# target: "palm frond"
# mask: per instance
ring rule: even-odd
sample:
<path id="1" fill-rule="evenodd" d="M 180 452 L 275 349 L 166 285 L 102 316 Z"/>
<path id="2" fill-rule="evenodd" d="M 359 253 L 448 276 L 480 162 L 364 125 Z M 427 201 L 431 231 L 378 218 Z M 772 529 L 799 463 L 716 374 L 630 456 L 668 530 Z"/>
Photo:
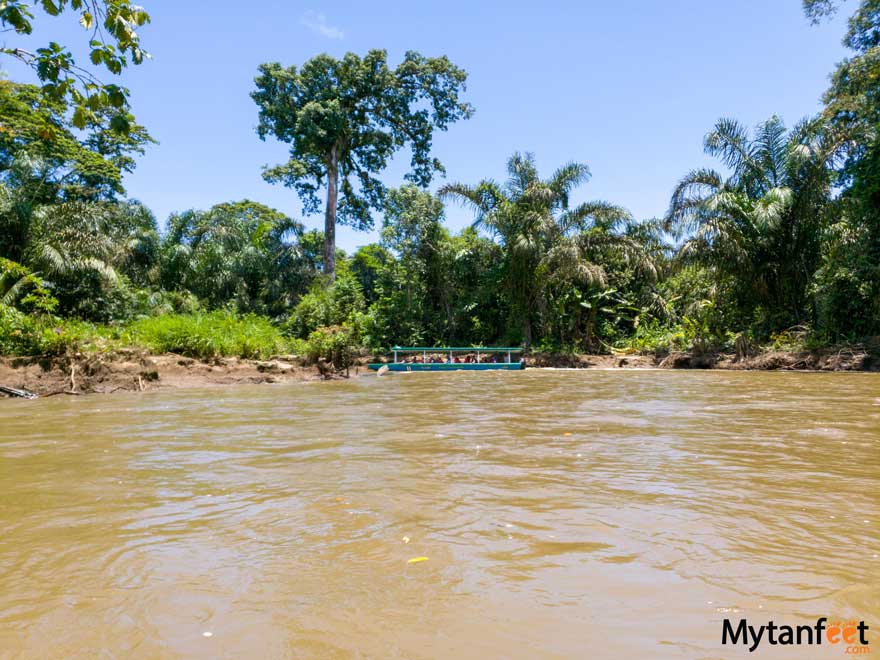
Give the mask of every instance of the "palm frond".
<path id="1" fill-rule="evenodd" d="M 632 214 L 624 207 L 604 201 L 589 201 L 581 204 L 571 210 L 560 215 L 559 222 L 563 233 L 567 233 L 572 230 L 582 231 L 590 226 L 599 226 L 607 230 L 617 230 L 633 220 Z"/>
<path id="2" fill-rule="evenodd" d="M 472 208 L 476 215 L 475 225 L 479 225 L 488 215 L 495 211 L 504 198 L 504 194 L 496 183 L 491 180 L 484 180 L 475 186 L 459 183 L 445 184 L 437 193 L 439 199 L 446 201 L 455 201 Z"/>
<path id="3" fill-rule="evenodd" d="M 508 161 L 507 166 L 509 178 L 507 184 L 507 188 L 513 196 L 521 195 L 526 192 L 529 187 L 539 180 L 534 154 L 530 152 L 523 153 L 515 152 Z"/>
<path id="4" fill-rule="evenodd" d="M 758 125 L 755 136 L 750 147 L 752 167 L 748 174 L 752 177 L 764 181 L 771 187 L 777 187 L 784 178 L 788 167 L 788 148 L 789 142 L 786 128 L 780 117 L 774 116 Z"/>
<path id="5" fill-rule="evenodd" d="M 716 124 L 712 131 L 704 137 L 704 148 L 707 154 L 720 158 L 725 165 L 738 174 L 746 171 L 759 169 L 753 160 L 749 145 L 749 139 L 748 130 L 735 119 L 727 118 L 722 118 Z"/>
<path id="6" fill-rule="evenodd" d="M 724 183 L 722 175 L 714 170 L 706 169 L 697 169 L 688 173 L 677 183 L 672 195 L 669 208 L 664 220 L 664 229 L 676 238 L 680 238 L 697 227 L 700 223 L 706 201 L 723 189 Z"/>
<path id="7" fill-rule="evenodd" d="M 561 208 L 567 208 L 569 203 L 569 197 L 571 192 L 578 186 L 586 182 L 590 179 L 591 175 L 590 169 L 586 164 L 570 162 L 556 170 L 547 183 L 548 187 L 553 191 L 554 195 L 558 198 Z"/>

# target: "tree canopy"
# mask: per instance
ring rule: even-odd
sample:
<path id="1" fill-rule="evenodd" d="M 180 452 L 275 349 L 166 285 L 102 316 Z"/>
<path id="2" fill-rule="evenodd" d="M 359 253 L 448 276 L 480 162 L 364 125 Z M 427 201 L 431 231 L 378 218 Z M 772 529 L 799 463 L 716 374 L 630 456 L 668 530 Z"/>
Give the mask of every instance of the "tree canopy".
<path id="1" fill-rule="evenodd" d="M 817 277 L 816 291 L 820 299 L 820 323 L 832 332 L 845 335 L 880 333 L 880 0 L 861 0 L 849 21 L 843 43 L 853 54 L 838 65 L 831 78 L 831 85 L 824 97 L 826 107 L 823 114 L 830 126 L 842 139 L 844 160 L 837 172 L 842 193 L 835 204 L 834 220 L 829 228 L 825 262 Z M 815 22 L 836 11 L 840 3 L 831 0 L 805 0 L 805 10 Z"/>
<path id="2" fill-rule="evenodd" d="M 522 329 L 522 340 L 527 348 L 532 342 L 533 323 L 540 311 L 547 309 L 547 294 L 552 283 L 566 281 L 568 287 L 605 287 L 607 282 L 602 265 L 591 262 L 583 248 L 584 232 L 594 225 L 603 224 L 609 227 L 629 221 L 632 217 L 624 208 L 604 202 L 586 202 L 572 207 L 569 200 L 574 190 L 589 179 L 590 171 L 586 165 L 574 162 L 562 166 L 548 179 L 544 180 L 539 177 L 533 154 L 516 153 L 507 162 L 509 178 L 503 186 L 487 179 L 474 186 L 457 183 L 444 186 L 439 193 L 443 198 L 463 201 L 476 212 L 475 226 L 487 229 L 499 238 L 504 251 L 503 282 L 511 303 L 510 316 Z M 590 303 L 576 306 L 578 312 Z"/>
<path id="3" fill-rule="evenodd" d="M 134 169 L 134 157 L 144 152 L 145 146 L 153 141 L 144 128 L 132 123 L 125 135 L 98 123 L 85 132 L 72 130 L 68 122 L 69 108 L 66 100 L 48 97 L 36 86 L 0 81 L 0 180 L 7 180 L 11 177 L 29 177 L 45 184 L 39 189 L 42 199 L 58 196 L 67 199 L 75 197 L 105 199 L 124 193 L 122 182 L 123 174 Z"/>
<path id="4" fill-rule="evenodd" d="M 729 177 L 713 170 L 701 169 L 692 171 L 681 180 L 674 191 L 667 217 L 667 229 L 686 239 L 679 251 L 682 258 L 695 260 L 711 269 L 718 277 L 735 281 L 736 301 L 743 310 L 739 320 L 751 318 L 757 308 L 772 327 L 789 326 L 810 321 L 807 302 L 808 288 L 819 265 L 821 235 L 831 197 L 832 176 L 830 166 L 839 147 L 820 121 L 804 121 L 789 133 L 779 117 L 773 117 L 758 126 L 753 135 L 737 121 L 723 118 L 705 138 L 705 152 L 718 158 L 730 171 Z"/>
<path id="5" fill-rule="evenodd" d="M 880 7 L 880 0 L 858 0 L 843 40 L 850 52 L 832 74 L 822 112 L 788 127 L 776 115 L 752 128 L 730 118 L 719 119 L 704 138 L 704 149 L 718 164 L 687 171 L 674 188 L 664 218 L 634 218 L 619 201 L 580 201 L 591 170 L 577 159 L 542 177 L 533 154 L 516 152 L 507 161 L 507 179 L 446 184 L 434 195 L 426 187 L 443 168 L 432 153 L 434 135 L 474 111 L 463 99 L 467 74 L 444 57 L 428 58 L 412 51 L 394 68 L 382 49 L 336 59 L 322 54 L 297 67 L 262 64 L 252 97 L 259 109 L 258 137 L 277 139 L 290 147 L 287 161 L 264 170 L 266 179 L 295 189 L 307 214 L 324 207 L 324 230 L 305 231 L 300 220 L 250 199 L 177 212 L 161 224 L 143 203 L 125 198 L 124 178 L 151 139 L 107 87 L 90 87 L 74 73 L 44 71 L 46 87 L 0 81 L 0 351 L 36 354 L 66 346 L 64 328 L 106 322 L 103 339 L 150 326 L 168 340 L 153 344 L 198 355 L 295 353 L 350 364 L 351 349 L 374 350 L 396 345 L 520 344 L 532 350 L 554 351 L 748 352 L 756 345 L 806 348 L 844 341 L 868 346 L 880 333 Z M 78 11 L 85 24 L 98 19 L 107 38 L 93 64 L 117 73 L 125 64 L 104 62 L 102 51 L 133 61 L 137 41 L 122 32 L 123 50 L 105 22 L 115 15 L 132 30 L 146 19 L 122 1 L 55 0 L 35 5 L 48 13 Z M 336 221 L 361 229 L 370 227 L 381 216 L 379 240 L 348 254 L 335 245 Z M 0 18 L 19 35 L 30 29 L 30 4 L 0 0 Z M 473 224 L 455 232 L 446 223 L 444 202 L 461 202 L 474 211 Z M 807 18 L 818 22 L 844 6 L 836 0 L 805 0 Z M 397 155 L 411 159 L 405 176 L 393 183 L 383 173 Z M 62 55 L 51 49 L 40 56 L 45 67 Z M 115 125 L 124 113 L 127 131 Z"/>
<path id="6" fill-rule="evenodd" d="M 362 58 L 350 52 L 339 60 L 323 53 L 299 67 L 271 63 L 261 65 L 252 97 L 259 108 L 258 134 L 262 140 L 271 135 L 290 146 L 290 160 L 263 171 L 266 180 L 295 188 L 301 197 L 305 213 L 317 213 L 320 204 L 319 191 L 326 186 L 324 272 L 332 277 L 335 271 L 335 231 L 336 221 L 362 230 L 373 226 L 371 210 L 381 211 L 387 190 L 378 176 L 395 153 L 405 146 L 411 150 L 411 169 L 404 179 L 420 186 L 427 186 L 435 173 L 444 171 L 441 163 L 430 155 L 434 130 L 445 130 L 450 123 L 470 116 L 473 108 L 459 97 L 465 89 L 466 73 L 444 57 L 429 58 L 413 51 L 407 52 L 402 63 L 395 68 L 389 67 L 385 50 L 371 50 Z"/>
<path id="7" fill-rule="evenodd" d="M 20 35 L 30 35 L 33 31 L 34 16 L 32 6 L 40 9 L 51 17 L 70 11 L 77 14 L 79 23 L 88 35 L 90 68 L 79 65 L 67 47 L 52 40 L 34 51 L 5 43 L 0 48 L 0 54 L 16 59 L 33 69 L 41 84 L 40 92 L 47 100 L 70 103 L 72 110 L 71 120 L 74 127 L 82 129 L 90 125 L 103 124 L 122 134 L 129 131 L 133 117 L 127 112 L 129 93 L 125 87 L 112 83 L 102 82 L 94 67 L 118 76 L 128 64 L 140 64 L 150 55 L 142 48 L 138 30 L 150 21 L 149 15 L 143 8 L 125 0 L 42 0 L 32 3 L 21 0 L 1 0 L 0 5 L 0 29 Z"/>

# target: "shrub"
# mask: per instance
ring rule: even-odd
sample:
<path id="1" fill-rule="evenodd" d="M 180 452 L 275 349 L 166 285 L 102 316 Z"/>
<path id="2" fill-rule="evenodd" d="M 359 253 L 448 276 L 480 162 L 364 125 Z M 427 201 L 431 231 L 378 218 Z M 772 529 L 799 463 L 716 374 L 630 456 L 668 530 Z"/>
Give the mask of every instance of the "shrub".
<path id="1" fill-rule="evenodd" d="M 47 314 L 26 314 L 9 306 L 0 304 L 0 355 L 30 356 L 40 355 L 51 356 L 62 355 L 76 352 L 108 350 L 120 346 L 118 331 L 79 320 L 63 320 Z"/>
<path id="2" fill-rule="evenodd" d="M 307 358 L 311 362 L 315 363 L 322 359 L 330 363 L 338 369 L 346 369 L 350 367 L 353 361 L 354 352 L 356 347 L 353 329 L 347 325 L 323 327 L 314 330 L 309 336 L 306 347 Z"/>
<path id="3" fill-rule="evenodd" d="M 362 288 L 357 279 L 348 273 L 340 273 L 335 281 L 328 286 L 322 281 L 317 281 L 309 292 L 301 298 L 285 326 L 286 333 L 296 337 L 307 337 L 315 330 L 323 326 L 333 326 L 351 323 L 355 316 L 364 311 L 365 303 Z"/>
<path id="4" fill-rule="evenodd" d="M 57 308 L 58 302 L 56 298 L 52 296 L 44 282 L 23 265 L 5 258 L 0 257 L 0 304 L 18 307 L 19 310 L 50 314 Z"/>

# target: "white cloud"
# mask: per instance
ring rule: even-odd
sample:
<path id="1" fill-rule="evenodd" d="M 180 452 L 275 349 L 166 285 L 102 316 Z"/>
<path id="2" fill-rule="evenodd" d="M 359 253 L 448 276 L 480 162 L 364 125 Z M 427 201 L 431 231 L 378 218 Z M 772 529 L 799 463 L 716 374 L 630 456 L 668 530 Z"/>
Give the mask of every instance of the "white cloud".
<path id="1" fill-rule="evenodd" d="M 326 16 L 321 13 L 309 10 L 301 18 L 300 23 L 315 33 L 330 39 L 340 40 L 344 38 L 344 32 L 339 28 L 328 24 Z"/>

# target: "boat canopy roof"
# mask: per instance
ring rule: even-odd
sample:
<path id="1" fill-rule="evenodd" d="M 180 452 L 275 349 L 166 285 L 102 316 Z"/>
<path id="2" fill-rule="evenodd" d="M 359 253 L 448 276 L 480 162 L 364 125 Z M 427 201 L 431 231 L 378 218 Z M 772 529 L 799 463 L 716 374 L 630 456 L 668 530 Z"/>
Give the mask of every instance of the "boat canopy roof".
<path id="1" fill-rule="evenodd" d="M 483 352 L 487 353 L 496 352 L 523 352 L 523 348 L 519 347 L 483 347 L 479 346 L 465 347 L 406 347 L 394 346 L 391 350 L 395 352 L 451 352 Z"/>

